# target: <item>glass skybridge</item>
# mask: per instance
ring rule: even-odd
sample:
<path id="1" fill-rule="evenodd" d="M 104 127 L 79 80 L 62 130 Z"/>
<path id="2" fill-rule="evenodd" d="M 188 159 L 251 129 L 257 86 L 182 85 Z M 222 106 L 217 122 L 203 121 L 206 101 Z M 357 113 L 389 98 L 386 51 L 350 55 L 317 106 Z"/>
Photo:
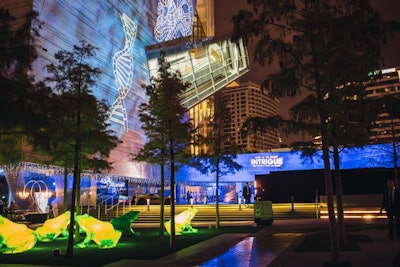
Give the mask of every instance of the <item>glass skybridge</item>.
<path id="1" fill-rule="evenodd" d="M 158 60 L 161 51 L 165 52 L 166 59 L 170 64 L 172 70 L 179 70 L 182 76 L 183 82 L 190 82 L 190 87 L 182 96 L 182 102 L 185 107 L 189 109 L 218 91 L 245 73 L 249 71 L 249 62 L 247 49 L 242 40 L 233 43 L 229 38 L 213 38 L 207 38 L 194 42 L 182 42 L 182 39 L 178 39 L 171 42 L 167 42 L 148 47 L 146 51 L 148 59 L 149 72 L 152 77 L 157 77 L 157 72 L 159 67 Z"/>

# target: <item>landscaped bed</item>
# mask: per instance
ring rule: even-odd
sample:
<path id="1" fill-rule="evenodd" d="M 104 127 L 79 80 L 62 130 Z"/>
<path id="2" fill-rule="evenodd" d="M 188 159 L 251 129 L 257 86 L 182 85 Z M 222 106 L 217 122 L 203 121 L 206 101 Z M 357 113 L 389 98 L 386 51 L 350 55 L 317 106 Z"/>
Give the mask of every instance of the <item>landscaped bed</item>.
<path id="1" fill-rule="evenodd" d="M 122 236 L 116 248 L 108 249 L 99 249 L 97 245 L 93 242 L 86 248 L 74 248 L 73 256 L 67 258 L 65 254 L 67 246 L 67 238 L 58 238 L 51 242 L 44 243 L 39 241 L 31 250 L 18 254 L 5 255 L 0 254 L 0 262 L 3 264 L 23 264 L 40 265 L 63 266 L 99 266 L 118 261 L 122 259 L 144 259 L 148 260 L 160 258 L 200 242 L 204 241 L 221 234 L 230 233 L 254 233 L 262 229 L 261 227 L 241 226 L 237 227 L 233 226 L 226 226 L 219 229 L 211 228 L 198 228 L 197 234 L 185 234 L 176 236 L 176 244 L 174 248 L 170 248 L 170 238 L 166 233 L 164 237 L 159 235 L 159 229 L 153 228 L 135 229 L 135 232 L 141 235 Z M 56 256 L 55 250 L 60 250 L 60 256 Z M 3 252 L 5 248 L 1 247 L 0 252 Z"/>

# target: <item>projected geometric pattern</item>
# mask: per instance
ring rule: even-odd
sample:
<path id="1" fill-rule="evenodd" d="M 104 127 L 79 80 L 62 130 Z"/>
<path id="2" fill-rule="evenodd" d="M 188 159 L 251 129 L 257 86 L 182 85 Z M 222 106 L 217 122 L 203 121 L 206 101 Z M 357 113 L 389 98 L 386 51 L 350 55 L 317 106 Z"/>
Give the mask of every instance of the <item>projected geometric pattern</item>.
<path id="1" fill-rule="evenodd" d="M 155 38 L 159 41 L 166 41 L 174 39 L 179 37 L 192 35 L 194 16 L 194 9 L 193 5 L 192 0 L 160 0 L 158 4 L 157 11 L 157 20 L 156 25 L 154 29 L 154 34 Z"/>
<path id="2" fill-rule="evenodd" d="M 128 127 L 128 123 L 126 111 L 123 100 L 124 100 L 132 87 L 133 81 L 133 53 L 132 51 L 136 37 L 137 30 L 137 26 L 135 22 L 131 19 L 124 13 L 120 16 L 124 30 L 125 34 L 125 44 L 123 49 L 114 54 L 112 61 L 112 65 L 117 87 L 119 93 L 118 97 L 112 105 L 109 112 L 109 116 L 108 120 L 110 120 L 123 126 L 126 128 Z"/>

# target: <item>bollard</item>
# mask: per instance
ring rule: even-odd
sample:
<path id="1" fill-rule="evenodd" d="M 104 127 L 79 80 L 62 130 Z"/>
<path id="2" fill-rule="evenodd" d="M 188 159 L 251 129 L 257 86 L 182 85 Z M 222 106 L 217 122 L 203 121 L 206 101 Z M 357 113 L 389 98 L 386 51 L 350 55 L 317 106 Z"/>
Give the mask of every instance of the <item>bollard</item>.
<path id="1" fill-rule="evenodd" d="M 296 211 L 294 209 L 294 197 L 292 194 L 291 199 L 291 206 L 292 212 Z"/>
<path id="2" fill-rule="evenodd" d="M 190 198 L 190 205 L 192 209 L 193 207 L 193 198 Z"/>
<path id="3" fill-rule="evenodd" d="M 53 255 L 56 256 L 60 256 L 61 254 L 61 250 L 58 248 L 53 250 Z"/>
<path id="4" fill-rule="evenodd" d="M 146 199 L 147 203 L 147 211 L 150 211 L 150 199 Z"/>
<path id="5" fill-rule="evenodd" d="M 241 204 L 242 200 L 239 196 L 238 202 L 239 206 L 239 210 L 242 210 Z"/>

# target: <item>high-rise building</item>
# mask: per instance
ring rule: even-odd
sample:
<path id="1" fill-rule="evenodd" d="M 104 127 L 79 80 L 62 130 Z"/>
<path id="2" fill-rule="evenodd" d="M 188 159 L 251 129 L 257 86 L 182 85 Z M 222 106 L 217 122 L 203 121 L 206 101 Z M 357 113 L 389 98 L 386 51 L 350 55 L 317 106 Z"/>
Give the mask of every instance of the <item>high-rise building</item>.
<path id="1" fill-rule="evenodd" d="M 371 79 L 366 86 L 367 97 L 374 98 L 391 97 L 400 104 L 400 67 L 394 67 L 389 69 L 377 70 L 370 73 Z M 378 119 L 372 124 L 370 142 L 373 143 L 391 143 L 394 138 L 399 138 L 400 134 L 400 116 L 392 116 L 386 111 L 382 111 L 379 115 Z"/>
<path id="2" fill-rule="evenodd" d="M 230 136 L 235 143 L 239 146 L 241 153 L 250 152 L 265 152 L 280 147 L 280 136 L 278 130 L 268 130 L 264 132 L 251 133 L 250 131 L 247 135 L 242 135 L 242 127 L 244 122 L 251 117 L 268 117 L 276 115 L 279 115 L 279 100 L 270 97 L 268 93 L 267 89 L 263 89 L 257 84 L 251 82 L 241 83 L 239 84 L 235 82 L 227 86 L 221 93 L 223 96 L 231 117 L 230 124 L 225 126 L 224 133 Z"/>

